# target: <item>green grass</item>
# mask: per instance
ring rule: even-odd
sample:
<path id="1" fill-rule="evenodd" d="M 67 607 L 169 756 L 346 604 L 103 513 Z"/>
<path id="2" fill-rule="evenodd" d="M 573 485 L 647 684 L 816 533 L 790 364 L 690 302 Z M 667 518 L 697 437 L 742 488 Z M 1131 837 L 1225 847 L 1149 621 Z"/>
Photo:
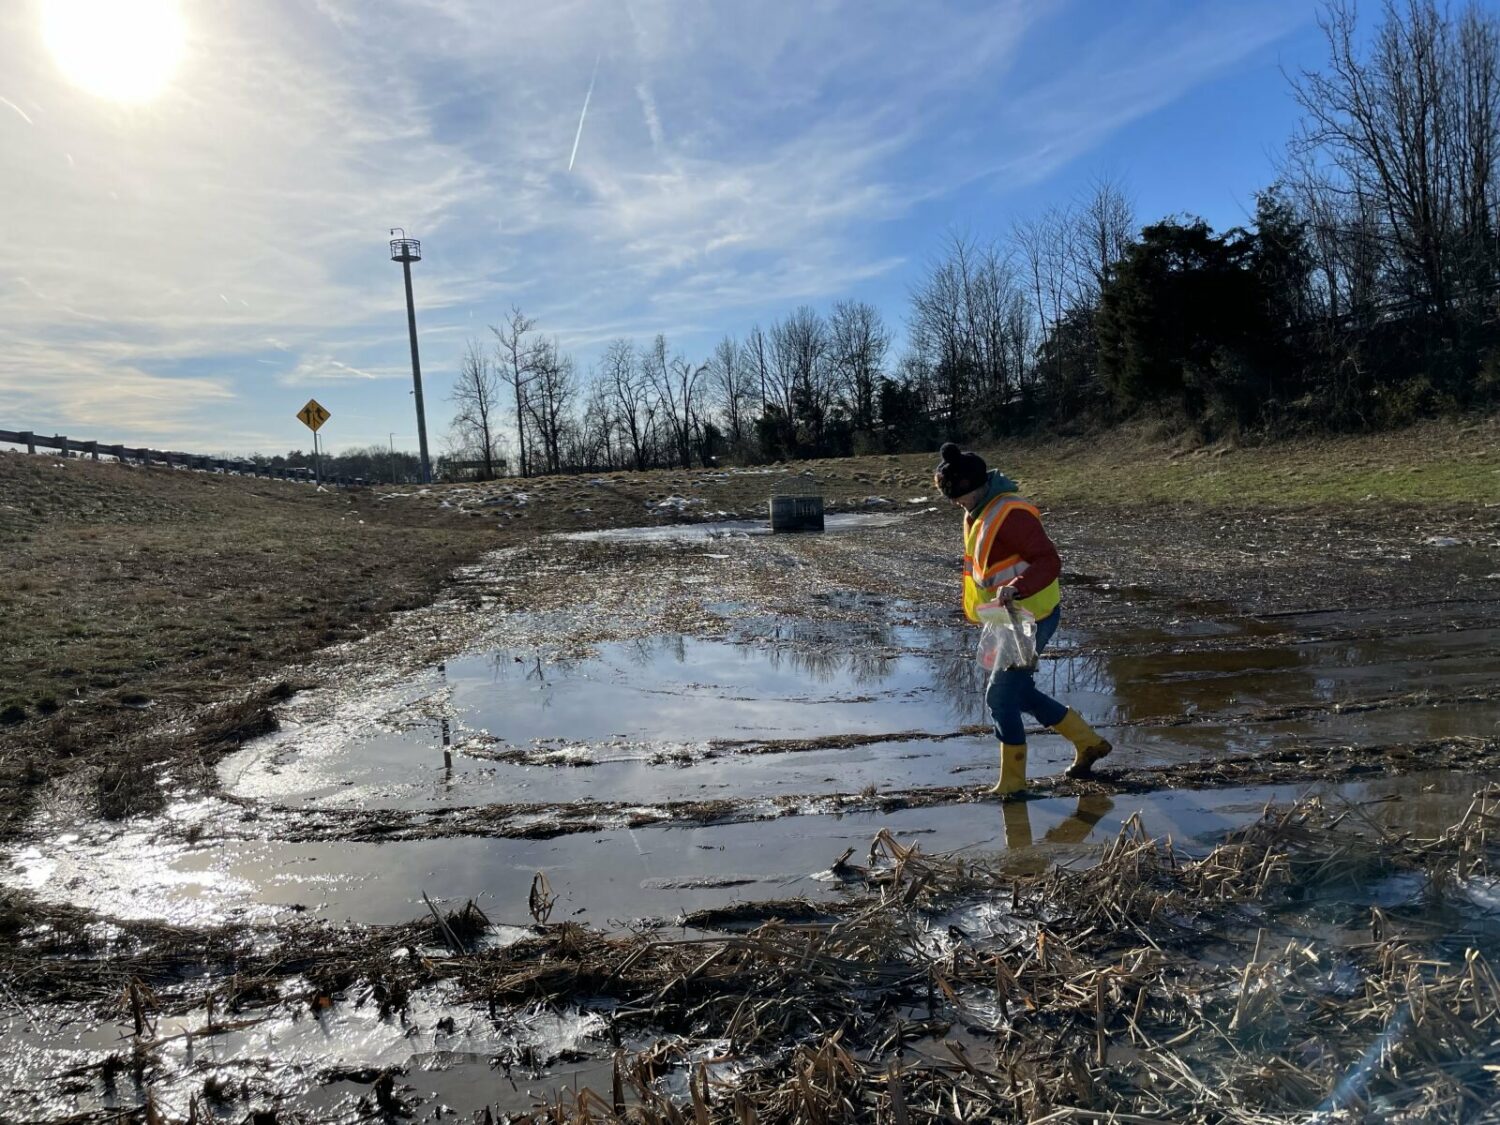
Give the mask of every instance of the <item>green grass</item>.
<path id="1" fill-rule="evenodd" d="M 1392 503 L 1500 504 L 1500 424 L 1489 420 L 1433 423 L 1394 433 L 1300 440 L 1245 448 L 1217 447 L 1187 451 L 1137 436 L 1118 435 L 1095 442 L 1063 442 L 1051 447 L 1029 443 L 984 451 L 988 460 L 1015 476 L 1039 500 L 1055 504 L 1184 502 L 1216 507 L 1336 505 Z"/>
<path id="2" fill-rule="evenodd" d="M 1045 504 L 1075 506 L 1186 503 L 1219 508 L 1364 505 L 1384 503 L 1500 504 L 1500 418 L 1433 422 L 1392 433 L 1299 439 L 1261 445 L 1197 447 L 1135 427 L 1093 438 L 1031 438 L 978 447 L 989 464 L 1014 476 L 1028 495 Z M 911 496 L 931 494 L 935 453 L 891 457 L 871 456 L 810 463 L 827 498 L 855 502 L 874 492 L 900 503 Z M 700 494 L 714 502 L 735 497 L 706 486 Z"/>

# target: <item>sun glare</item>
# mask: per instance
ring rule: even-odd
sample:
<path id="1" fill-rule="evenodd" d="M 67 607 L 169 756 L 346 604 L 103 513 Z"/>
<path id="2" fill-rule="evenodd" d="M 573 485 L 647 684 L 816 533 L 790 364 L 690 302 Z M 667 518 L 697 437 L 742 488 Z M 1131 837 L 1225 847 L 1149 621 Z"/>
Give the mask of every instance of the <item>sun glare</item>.
<path id="1" fill-rule="evenodd" d="M 129 103 L 147 102 L 161 92 L 173 75 L 184 51 L 184 27 L 178 0 L 42 0 L 42 37 L 63 74 L 75 85 L 102 98 Z"/>

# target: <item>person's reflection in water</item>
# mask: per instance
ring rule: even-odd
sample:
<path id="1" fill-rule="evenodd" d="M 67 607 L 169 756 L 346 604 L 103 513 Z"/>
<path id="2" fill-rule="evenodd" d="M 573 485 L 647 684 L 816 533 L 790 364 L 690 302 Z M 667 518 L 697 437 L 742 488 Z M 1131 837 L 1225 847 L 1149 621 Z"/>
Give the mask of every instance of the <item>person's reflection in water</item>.
<path id="1" fill-rule="evenodd" d="M 1044 843 L 1057 845 L 1078 844 L 1086 840 L 1092 831 L 1114 807 L 1113 801 L 1105 794 L 1088 794 L 1078 798 L 1074 813 L 1045 832 Z M 1022 800 L 1001 805 L 1007 848 L 1014 853 L 1033 848 L 1034 836 L 1029 814 L 1030 801 Z M 1039 858 L 1040 867 L 1046 863 Z"/>
<path id="2" fill-rule="evenodd" d="M 1012 852 L 1025 851 L 1033 846 L 1033 834 L 1029 814 L 1029 800 L 1003 803 L 1002 810 L 1007 849 Z"/>
<path id="3" fill-rule="evenodd" d="M 1046 832 L 1045 839 L 1049 844 L 1078 844 L 1086 840 L 1098 823 L 1114 809 L 1114 803 L 1106 794 L 1098 793 L 1079 796 L 1073 814 Z"/>

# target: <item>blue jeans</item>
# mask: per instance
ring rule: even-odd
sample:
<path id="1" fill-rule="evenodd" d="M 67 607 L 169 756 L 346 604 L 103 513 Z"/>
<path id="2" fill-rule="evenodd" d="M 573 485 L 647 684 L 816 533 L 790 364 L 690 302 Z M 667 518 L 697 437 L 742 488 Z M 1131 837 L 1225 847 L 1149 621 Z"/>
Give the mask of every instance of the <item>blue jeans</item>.
<path id="1" fill-rule="evenodd" d="M 997 674 L 988 687 L 986 701 L 993 720 L 997 737 L 1005 744 L 1020 745 L 1026 742 L 1023 712 L 1032 715 L 1044 726 L 1053 726 L 1062 721 L 1068 710 L 1066 706 L 1041 692 L 1035 685 L 1034 672 L 1020 669 L 1010 669 Z M 1036 646 L 1039 654 L 1055 633 L 1060 621 L 1060 607 L 1037 623 Z"/>

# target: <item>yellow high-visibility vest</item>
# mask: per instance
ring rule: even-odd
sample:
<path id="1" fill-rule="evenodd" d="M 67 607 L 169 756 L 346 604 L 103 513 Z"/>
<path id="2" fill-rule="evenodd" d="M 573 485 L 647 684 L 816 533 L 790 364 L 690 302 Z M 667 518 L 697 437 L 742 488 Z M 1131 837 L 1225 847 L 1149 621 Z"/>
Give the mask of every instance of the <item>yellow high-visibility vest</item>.
<path id="1" fill-rule="evenodd" d="M 1014 511 L 1026 511 L 1040 519 L 1040 513 L 1036 507 L 1014 493 L 1001 493 L 993 498 L 976 514 L 966 514 L 964 525 L 964 612 L 970 621 L 979 622 L 978 607 L 995 599 L 995 591 L 1026 571 L 1030 565 L 1018 555 L 982 562 L 987 558 L 1005 519 Z M 1027 610 L 1038 620 L 1045 618 L 1060 605 L 1060 581 L 1055 579 L 1050 584 L 1031 596 L 1016 601 L 1016 605 Z"/>

